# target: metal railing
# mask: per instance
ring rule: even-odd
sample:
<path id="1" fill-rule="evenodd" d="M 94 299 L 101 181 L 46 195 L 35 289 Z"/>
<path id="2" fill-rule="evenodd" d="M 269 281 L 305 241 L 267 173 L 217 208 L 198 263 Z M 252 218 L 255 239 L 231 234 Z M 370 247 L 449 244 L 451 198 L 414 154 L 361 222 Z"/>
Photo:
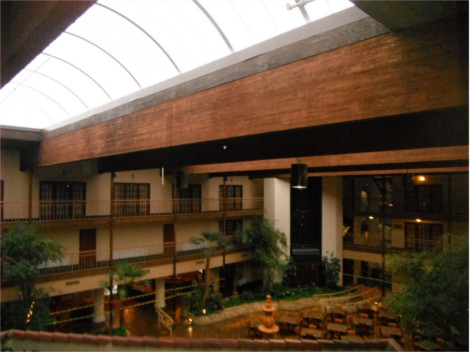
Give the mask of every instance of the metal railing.
<path id="1" fill-rule="evenodd" d="M 343 244 L 345 249 L 370 250 L 368 251 L 381 252 L 384 248 L 386 252 L 405 251 L 412 251 L 419 252 L 425 250 L 443 250 L 443 243 L 442 239 L 438 240 L 430 240 L 415 238 L 410 238 L 403 236 L 393 236 L 389 234 L 385 234 L 385 236 L 379 233 L 349 233 L 343 237 Z"/>
<path id="2" fill-rule="evenodd" d="M 353 200 L 351 197 L 343 199 L 343 207 L 344 211 L 353 211 L 359 213 L 383 214 L 384 213 L 388 216 L 396 214 L 404 214 L 408 213 L 413 214 L 430 215 L 446 215 L 450 213 L 457 215 L 468 214 L 468 206 L 457 206 L 457 202 L 450 202 L 447 200 L 434 199 L 418 200 L 417 199 L 391 198 L 382 199 L 382 197 L 370 197 L 366 199 L 356 197 Z"/>
<path id="3" fill-rule="evenodd" d="M 172 330 L 174 323 L 173 319 L 166 313 L 160 308 L 155 305 L 155 310 L 157 314 L 158 318 L 158 325 L 160 329 L 160 324 L 162 324 L 168 329 L 170 333 L 170 338 L 172 335 Z"/>
<path id="4" fill-rule="evenodd" d="M 59 201 L 33 201 L 30 205 L 29 201 L 3 201 L 0 205 L 2 210 L 1 217 L 2 222 L 11 222 L 30 221 L 34 222 L 65 221 L 91 219 L 106 219 L 110 217 L 112 209 L 114 218 L 139 217 L 153 217 L 183 214 L 193 214 L 235 211 L 263 210 L 264 197 L 247 198 L 175 199 L 163 199 L 157 200 L 141 199 L 119 200 L 112 201 L 106 200 L 81 200 Z"/>
<path id="5" fill-rule="evenodd" d="M 204 258 L 206 249 L 211 248 L 213 255 L 219 255 L 224 251 L 242 251 L 248 248 L 251 244 L 242 242 L 235 236 L 225 236 L 226 242 L 224 246 L 218 246 L 214 244 L 203 243 L 196 245 L 190 241 L 178 242 L 170 242 L 144 246 L 113 249 L 112 256 L 113 262 L 118 265 L 120 262 L 141 263 L 160 261 L 165 261 L 177 258 L 194 257 Z M 92 250 L 77 252 L 65 252 L 62 259 L 45 263 L 39 267 L 41 276 L 50 276 L 68 273 L 74 273 L 96 269 L 105 268 L 110 267 L 110 252 L 107 248 L 106 250 Z"/>

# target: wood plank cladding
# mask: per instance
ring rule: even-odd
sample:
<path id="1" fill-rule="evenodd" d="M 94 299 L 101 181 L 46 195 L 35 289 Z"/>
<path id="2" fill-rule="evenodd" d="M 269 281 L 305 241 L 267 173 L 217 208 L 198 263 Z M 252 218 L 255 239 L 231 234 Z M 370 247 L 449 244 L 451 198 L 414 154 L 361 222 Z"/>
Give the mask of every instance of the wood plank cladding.
<path id="1" fill-rule="evenodd" d="M 468 146 L 453 146 L 455 147 L 431 148 L 427 148 L 407 150 L 401 150 L 361 153 L 332 155 L 316 156 L 297 158 L 292 158 L 250 161 L 231 163 L 199 165 L 190 166 L 186 167 L 186 171 L 190 174 L 223 173 L 259 171 L 290 169 L 291 165 L 300 161 L 311 168 L 320 167 L 352 166 L 381 164 L 385 161 L 390 164 L 440 161 L 457 160 L 468 160 L 469 150 Z"/>
<path id="2" fill-rule="evenodd" d="M 416 29 L 384 35 L 350 45 L 177 99 L 89 127 L 46 139 L 42 143 L 39 158 L 39 166 L 44 166 L 81 160 L 228 138 L 335 123 L 445 108 L 455 106 L 468 105 L 468 69 L 463 47 L 466 37 L 448 27 L 444 28 L 437 24 Z"/>

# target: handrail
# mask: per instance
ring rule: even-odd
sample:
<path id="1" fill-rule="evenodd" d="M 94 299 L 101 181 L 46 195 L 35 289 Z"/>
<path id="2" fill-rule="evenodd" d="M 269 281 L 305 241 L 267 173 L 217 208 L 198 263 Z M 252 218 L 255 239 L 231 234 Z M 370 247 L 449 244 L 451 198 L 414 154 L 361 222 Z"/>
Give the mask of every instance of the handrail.
<path id="1" fill-rule="evenodd" d="M 155 310 L 157 314 L 159 327 L 160 329 L 160 323 L 162 323 L 168 330 L 169 328 L 170 336 L 171 338 L 172 334 L 172 328 L 174 324 L 174 322 L 172 318 L 160 308 L 155 304 Z"/>
<path id="2" fill-rule="evenodd" d="M 204 252 L 209 246 L 213 248 L 215 253 L 223 248 L 215 244 L 202 243 L 197 245 L 189 241 L 169 242 L 163 242 L 156 244 L 136 247 L 118 248 L 113 248 L 113 259 L 117 264 L 121 261 L 136 263 L 152 262 L 161 260 L 165 261 L 176 258 L 194 257 L 195 256 L 204 257 Z M 65 252 L 62 258 L 58 260 L 45 263 L 39 266 L 41 276 L 50 276 L 65 273 L 71 273 L 101 268 L 105 268 L 109 266 L 110 249 L 96 250 L 78 252 Z M 225 248 L 228 250 L 244 250 L 251 244 L 238 242 L 236 236 L 225 236 L 226 240 Z"/>
<path id="3" fill-rule="evenodd" d="M 264 197 L 251 197 L 249 198 L 209 198 L 187 199 L 151 199 L 107 200 L 97 200 L 89 199 L 85 200 L 33 201 L 31 205 L 31 218 L 29 218 L 30 205 L 28 201 L 1 201 L 2 213 L 2 222 L 30 221 L 35 222 L 98 219 L 106 219 L 110 217 L 112 205 L 114 209 L 114 218 L 133 217 L 150 217 L 185 214 L 208 213 L 231 211 L 262 210 L 264 203 Z"/>

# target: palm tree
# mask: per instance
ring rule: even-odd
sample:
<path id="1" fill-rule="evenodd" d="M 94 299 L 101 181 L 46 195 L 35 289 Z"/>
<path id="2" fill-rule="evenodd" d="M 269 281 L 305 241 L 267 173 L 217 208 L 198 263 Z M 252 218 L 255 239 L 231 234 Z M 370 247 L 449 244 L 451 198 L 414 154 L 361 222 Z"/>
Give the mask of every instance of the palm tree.
<path id="1" fill-rule="evenodd" d="M 202 307 L 204 307 L 209 294 L 210 284 L 210 276 L 211 278 L 210 269 L 210 260 L 212 255 L 212 251 L 216 248 L 225 245 L 225 238 L 223 234 L 218 232 L 203 231 L 201 237 L 194 237 L 190 239 L 193 244 L 199 245 L 203 243 L 207 244 L 204 249 L 204 255 L 206 259 L 205 272 L 205 288 L 201 304 Z"/>

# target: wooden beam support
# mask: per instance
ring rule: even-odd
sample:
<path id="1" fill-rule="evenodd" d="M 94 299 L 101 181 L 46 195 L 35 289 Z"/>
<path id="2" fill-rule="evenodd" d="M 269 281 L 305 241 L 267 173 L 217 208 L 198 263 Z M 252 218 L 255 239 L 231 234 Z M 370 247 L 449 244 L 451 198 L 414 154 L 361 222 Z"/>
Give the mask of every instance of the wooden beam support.
<path id="1" fill-rule="evenodd" d="M 334 50 L 171 101 L 86 128 L 46 139 L 42 143 L 39 158 L 39 166 L 44 166 L 75 161 L 223 139 L 359 120 L 468 105 L 468 67 L 460 44 L 465 41 L 461 33 L 442 23 L 402 32 L 387 34 Z"/>

